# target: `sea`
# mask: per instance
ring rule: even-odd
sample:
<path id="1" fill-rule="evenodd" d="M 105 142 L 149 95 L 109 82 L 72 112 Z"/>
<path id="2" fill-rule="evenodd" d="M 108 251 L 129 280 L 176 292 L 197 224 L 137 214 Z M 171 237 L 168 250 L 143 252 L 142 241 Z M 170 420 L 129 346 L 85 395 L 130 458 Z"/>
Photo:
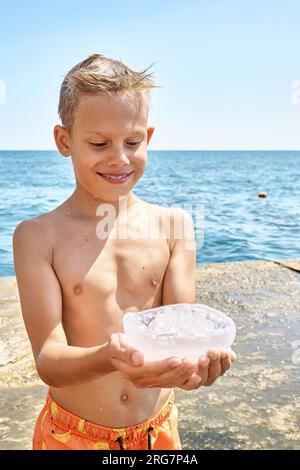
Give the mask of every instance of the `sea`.
<path id="1" fill-rule="evenodd" d="M 194 220 L 197 245 L 197 263 L 201 265 L 210 263 L 252 260 L 300 259 L 300 151 L 148 151 L 148 164 L 145 172 L 133 191 L 136 195 L 148 202 L 166 207 L 181 207 L 189 211 Z M 12 236 L 15 227 L 22 221 L 53 210 L 72 194 L 75 188 L 75 180 L 71 159 L 62 157 L 57 151 L 29 151 L 0 151 L 0 276 L 11 276 L 15 274 L 13 265 Z M 259 197 L 261 192 L 267 193 L 265 198 Z"/>

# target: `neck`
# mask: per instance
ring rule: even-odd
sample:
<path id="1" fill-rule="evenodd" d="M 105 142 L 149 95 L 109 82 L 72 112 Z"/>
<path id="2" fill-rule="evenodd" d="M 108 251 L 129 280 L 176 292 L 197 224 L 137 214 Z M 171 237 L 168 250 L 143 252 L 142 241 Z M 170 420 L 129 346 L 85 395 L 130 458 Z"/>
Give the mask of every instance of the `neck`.
<path id="1" fill-rule="evenodd" d="M 67 211 L 66 215 L 70 217 L 77 218 L 82 218 L 86 219 L 93 220 L 99 219 L 99 215 L 97 215 L 97 210 L 100 205 L 105 204 L 109 204 L 114 207 L 117 216 L 124 208 L 124 202 L 128 209 L 128 207 L 138 202 L 140 200 L 131 192 L 126 195 L 127 196 L 122 196 L 121 202 L 120 204 L 120 200 L 114 201 L 113 202 L 104 200 L 98 197 L 97 194 L 93 194 L 89 193 L 84 189 L 77 186 L 73 193 L 67 201 Z"/>

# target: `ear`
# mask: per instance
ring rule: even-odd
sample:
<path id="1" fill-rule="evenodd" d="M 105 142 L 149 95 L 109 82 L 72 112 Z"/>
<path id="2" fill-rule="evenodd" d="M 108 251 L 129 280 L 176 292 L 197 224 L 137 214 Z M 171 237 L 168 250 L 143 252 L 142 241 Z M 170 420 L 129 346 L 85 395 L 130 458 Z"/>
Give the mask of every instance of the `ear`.
<path id="1" fill-rule="evenodd" d="M 147 130 L 147 145 L 148 145 L 153 134 L 155 129 L 155 127 L 148 127 Z"/>
<path id="2" fill-rule="evenodd" d="M 70 139 L 69 132 L 63 127 L 59 125 L 56 125 L 53 130 L 55 142 L 58 149 L 61 154 L 65 157 L 67 157 L 71 155 Z"/>

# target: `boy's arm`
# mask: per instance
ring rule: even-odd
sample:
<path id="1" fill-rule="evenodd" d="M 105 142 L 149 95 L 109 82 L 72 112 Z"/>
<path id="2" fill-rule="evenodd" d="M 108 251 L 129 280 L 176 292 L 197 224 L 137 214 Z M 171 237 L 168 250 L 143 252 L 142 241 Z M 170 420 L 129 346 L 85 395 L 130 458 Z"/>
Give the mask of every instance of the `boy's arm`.
<path id="1" fill-rule="evenodd" d="M 86 348 L 69 346 L 62 324 L 62 296 L 60 284 L 51 263 L 51 243 L 47 242 L 47 234 L 38 221 L 34 220 L 28 220 L 18 225 L 13 235 L 14 262 L 23 317 L 31 345 L 38 373 L 42 380 L 49 385 L 55 387 L 64 387 L 79 384 L 93 380 L 105 374 L 118 371 L 128 380 L 138 387 L 143 388 L 151 386 L 170 388 L 186 380 L 191 375 L 191 368 L 173 359 L 145 363 L 142 353 L 124 342 L 121 333 L 111 335 L 109 341 L 102 345 Z"/>
<path id="2" fill-rule="evenodd" d="M 47 234 L 40 222 L 33 219 L 23 222 L 17 226 L 14 232 L 13 239 L 14 263 L 20 299 L 23 318 L 30 341 L 38 373 L 42 380 L 50 386 L 59 387 L 78 384 L 92 380 L 104 374 L 109 373 L 115 370 L 108 358 L 107 349 L 107 343 L 99 346 L 86 348 L 69 346 L 66 337 L 62 324 L 62 296 L 60 284 L 51 263 L 51 245 L 47 240 Z"/>
<path id="3" fill-rule="evenodd" d="M 196 265 L 196 246 L 194 234 L 194 227 L 192 218 L 187 212 L 181 209 L 174 209 L 171 226 L 170 249 L 170 260 L 164 277 L 163 290 L 163 305 L 181 303 L 195 303 L 195 287 Z M 217 378 L 222 375 L 229 369 L 231 364 L 236 358 L 235 352 L 220 351 L 215 349 L 209 349 L 206 356 L 200 357 L 197 366 L 193 375 L 181 388 L 185 390 L 189 390 L 193 388 L 191 384 L 196 382 L 197 377 L 202 377 L 199 386 L 203 385 L 207 386 L 212 385 Z M 180 239 L 176 239 L 174 235 L 174 226 L 180 227 L 181 222 L 183 226 L 183 235 Z"/>
<path id="4" fill-rule="evenodd" d="M 181 209 L 172 210 L 170 229 L 170 260 L 164 277 L 163 288 L 163 296 L 162 300 L 163 305 L 181 303 L 195 303 L 195 287 L 196 265 L 196 247 L 193 220 L 187 212 Z M 178 237 L 182 234 L 181 238 L 175 238 L 176 232 Z"/>

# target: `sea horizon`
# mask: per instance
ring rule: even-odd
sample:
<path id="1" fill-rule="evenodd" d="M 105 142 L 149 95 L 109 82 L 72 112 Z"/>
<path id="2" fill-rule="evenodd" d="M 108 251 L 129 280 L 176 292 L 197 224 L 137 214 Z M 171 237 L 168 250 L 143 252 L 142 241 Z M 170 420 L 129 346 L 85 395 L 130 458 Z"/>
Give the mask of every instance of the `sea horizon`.
<path id="1" fill-rule="evenodd" d="M 197 253 L 197 264 L 201 265 L 210 263 L 255 260 L 296 259 L 300 257 L 300 151 L 214 151 L 148 150 L 148 163 L 145 173 L 134 189 L 136 195 L 147 202 L 168 207 L 175 205 L 188 209 L 197 223 L 195 212 L 200 211 L 200 222 L 196 227 Z M 0 230 L 0 276 L 14 275 L 12 251 L 12 235 L 16 225 L 22 221 L 53 210 L 71 195 L 75 187 L 75 180 L 70 158 L 63 158 L 57 150 L 24 150 L 0 151 L 0 186 L 3 195 L 0 210 L 1 223 Z M 258 197 L 259 192 L 266 192 L 267 197 L 263 198 Z"/>

